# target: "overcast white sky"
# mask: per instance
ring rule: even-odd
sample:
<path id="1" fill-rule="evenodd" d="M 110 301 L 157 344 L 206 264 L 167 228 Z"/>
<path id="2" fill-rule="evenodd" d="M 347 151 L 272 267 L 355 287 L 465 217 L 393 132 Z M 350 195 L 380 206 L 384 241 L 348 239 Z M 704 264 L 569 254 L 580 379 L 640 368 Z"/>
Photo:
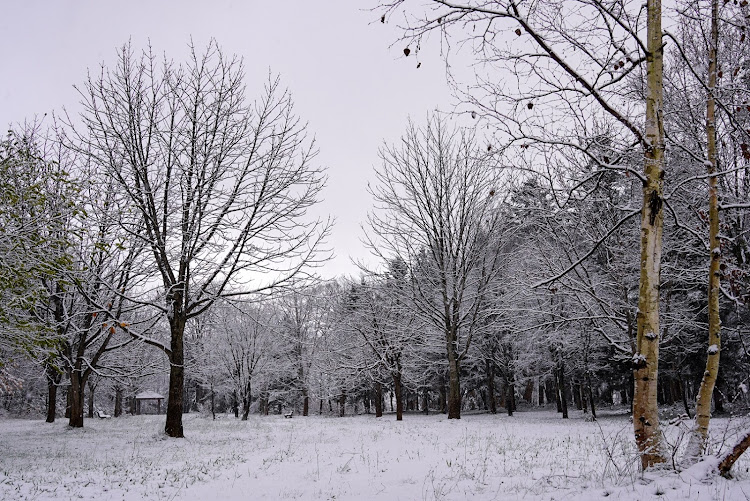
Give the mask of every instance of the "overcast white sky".
<path id="1" fill-rule="evenodd" d="M 420 68 L 414 55 L 404 57 L 401 46 L 389 47 L 399 36 L 393 25 L 380 23 L 377 14 L 367 10 L 375 0 L 269 0 L 263 1 L 195 0 L 160 0 L 114 2 L 99 0 L 27 0 L 5 3 L 0 20 L 4 41 L 0 46 L 0 125 L 4 126 L 66 107 L 71 114 L 78 112 L 78 97 L 72 85 L 83 83 L 88 69 L 97 70 L 101 63 L 112 66 L 116 60 L 115 49 L 130 38 L 136 48 L 143 48 L 150 40 L 154 49 L 176 60 L 184 60 L 190 36 L 200 48 L 213 36 L 226 53 L 235 53 L 244 57 L 249 87 L 261 84 L 270 70 L 281 75 L 282 81 L 292 91 L 298 114 L 309 123 L 310 132 L 316 136 L 320 154 L 317 161 L 327 168 L 329 181 L 321 211 L 334 216 L 337 221 L 330 243 L 338 256 L 321 271 L 324 276 L 357 273 L 349 258 L 365 258 L 369 255 L 360 242 L 362 224 L 371 205 L 366 187 L 378 162 L 377 151 L 383 140 L 396 141 L 405 129 L 407 116 L 422 122 L 430 109 L 449 109 L 452 99 L 445 77 L 445 67 L 436 51 L 419 54 Z"/>

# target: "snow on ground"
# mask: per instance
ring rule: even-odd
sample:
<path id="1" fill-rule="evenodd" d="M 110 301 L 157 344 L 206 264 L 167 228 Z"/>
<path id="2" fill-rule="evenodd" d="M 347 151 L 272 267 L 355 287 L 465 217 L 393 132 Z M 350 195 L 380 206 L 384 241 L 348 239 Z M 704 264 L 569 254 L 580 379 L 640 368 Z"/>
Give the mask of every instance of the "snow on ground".
<path id="1" fill-rule="evenodd" d="M 728 481 L 710 474 L 710 465 L 700 464 L 679 474 L 670 471 L 639 475 L 632 437 L 632 424 L 622 415 L 603 416 L 598 422 L 589 422 L 579 413 L 564 421 L 554 412 L 517 412 L 515 416 L 476 414 L 449 421 L 442 415 L 406 415 L 403 422 L 396 422 L 394 416 L 311 417 L 252 416 L 246 423 L 225 415 L 215 421 L 196 414 L 184 415 L 186 439 L 167 439 L 163 434 L 164 416 L 127 416 L 116 419 L 86 420 L 84 429 L 69 429 L 63 419 L 51 425 L 38 420 L 0 419 L 0 500 L 94 499 L 99 500 L 244 500 L 248 499 L 351 500 L 487 500 L 496 499 L 557 500 L 743 500 L 750 499 L 750 458 L 743 458 L 735 467 L 736 479 Z M 738 422 L 718 418 L 712 421 L 716 441 L 730 442 Z M 679 443 L 683 426 L 665 426 L 671 444 Z"/>

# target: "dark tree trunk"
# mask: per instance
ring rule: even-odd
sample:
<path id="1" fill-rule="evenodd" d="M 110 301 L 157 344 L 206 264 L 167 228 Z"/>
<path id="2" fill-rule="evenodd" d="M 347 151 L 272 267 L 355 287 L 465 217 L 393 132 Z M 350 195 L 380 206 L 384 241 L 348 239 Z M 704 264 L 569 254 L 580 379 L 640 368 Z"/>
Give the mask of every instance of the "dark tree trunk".
<path id="1" fill-rule="evenodd" d="M 239 418 L 239 405 L 238 398 L 236 390 L 232 392 L 232 410 L 236 419 Z"/>
<path id="2" fill-rule="evenodd" d="M 422 412 L 423 414 L 428 415 L 429 411 L 429 401 L 428 390 L 425 386 L 422 391 Z"/>
<path id="3" fill-rule="evenodd" d="M 597 420 L 594 398 L 594 394 L 592 386 L 591 381 L 590 375 L 587 374 L 585 380 L 586 378 L 586 384 L 588 396 L 589 403 L 591 410 L 591 415 L 593 420 Z"/>
<path id="4" fill-rule="evenodd" d="M 121 387 L 117 386 L 115 389 L 115 398 L 114 413 L 113 411 L 114 417 L 120 417 L 122 414 L 122 409 L 123 391 Z"/>
<path id="5" fill-rule="evenodd" d="M 243 406 L 242 417 L 242 421 L 247 421 L 249 415 L 251 404 L 251 382 L 249 379 L 244 389 L 242 400 Z"/>
<path id="6" fill-rule="evenodd" d="M 508 416 L 512 417 L 515 409 L 515 388 L 513 382 L 508 382 L 505 387 L 506 393 L 505 402 L 506 400 L 506 408 Z"/>
<path id="7" fill-rule="evenodd" d="M 309 397 L 307 394 L 307 390 L 303 388 L 303 416 L 308 416 L 309 414 Z"/>
<path id="8" fill-rule="evenodd" d="M 415 407 L 415 401 L 414 397 L 411 393 L 407 388 L 405 392 L 406 394 L 406 398 L 405 398 L 407 405 L 407 410 L 413 411 L 416 410 Z"/>
<path id="9" fill-rule="evenodd" d="M 575 381 L 571 383 L 571 390 L 574 403 L 577 410 L 582 410 L 581 391 L 580 384 Z"/>
<path id="10" fill-rule="evenodd" d="M 216 419 L 215 406 L 215 393 L 213 383 L 211 383 L 211 394 L 210 399 L 211 405 L 212 419 L 214 420 Z"/>
<path id="11" fill-rule="evenodd" d="M 450 349 L 449 360 L 449 379 L 448 402 L 448 419 L 460 419 L 461 407 L 461 401 L 460 382 L 459 378 L 460 372 L 460 365 L 455 353 Z"/>
<path id="12" fill-rule="evenodd" d="M 555 397 L 556 391 L 556 377 L 551 378 L 545 381 L 545 393 L 546 393 L 545 397 L 546 403 L 550 404 L 554 402 L 558 402 L 560 400 Z M 561 411 L 558 404 L 558 412 L 562 412 Z"/>
<path id="13" fill-rule="evenodd" d="M 194 399 L 190 400 L 190 404 L 189 406 L 193 411 L 198 412 L 200 411 L 200 405 L 203 401 L 204 397 L 204 393 L 202 385 L 197 381 L 193 382 L 194 394 Z"/>
<path id="14" fill-rule="evenodd" d="M 538 388 L 538 406 L 542 406 L 546 403 L 544 402 L 545 396 L 545 384 L 543 383 L 541 379 L 539 379 Z"/>
<path id="15" fill-rule="evenodd" d="M 525 401 L 530 404 L 532 401 L 533 397 L 534 383 L 532 379 L 529 379 L 526 384 L 523 397 L 524 401 Z"/>
<path id="16" fill-rule="evenodd" d="M 69 426 L 75 428 L 83 427 L 84 423 L 84 396 L 85 382 L 81 380 L 81 373 L 75 369 L 70 371 L 70 377 L 71 383 L 69 391 L 70 399 L 70 409 Z"/>
<path id="17" fill-rule="evenodd" d="M 169 437 L 178 438 L 184 437 L 182 418 L 183 410 L 184 366 L 184 361 L 183 340 L 185 325 L 185 319 L 180 311 L 174 311 L 174 318 L 170 319 L 171 335 L 171 347 L 169 388 L 166 417 L 165 432 Z M 182 302 L 180 297 L 175 297 L 173 304 L 173 310 L 179 310 L 178 304 Z"/>
<path id="18" fill-rule="evenodd" d="M 584 414 L 588 413 L 588 409 L 586 393 L 585 385 L 581 382 L 578 386 L 580 393 L 579 400 L 580 398 L 581 407 L 583 411 Z"/>
<path id="19" fill-rule="evenodd" d="M 366 392 L 363 398 L 363 403 L 365 411 L 365 414 L 370 414 L 371 408 L 371 404 L 370 393 Z"/>
<path id="20" fill-rule="evenodd" d="M 47 412 L 46 421 L 48 423 L 52 423 L 55 421 L 56 413 L 57 390 L 61 377 L 60 373 L 54 368 L 48 364 L 46 373 L 48 386 Z"/>
<path id="21" fill-rule="evenodd" d="M 401 378 L 401 373 L 393 373 L 393 380 L 394 390 L 396 401 L 396 420 L 401 422 L 403 415 L 403 400 Z"/>
<path id="22" fill-rule="evenodd" d="M 558 372 L 558 386 L 560 399 L 561 409 L 563 419 L 568 419 L 568 403 L 565 382 L 564 363 L 561 363 Z"/>
<path id="23" fill-rule="evenodd" d="M 665 405 L 665 399 L 664 386 L 665 386 L 663 382 L 665 378 L 659 378 L 659 382 L 657 388 L 657 404 L 661 406 L 661 405 Z"/>
<path id="24" fill-rule="evenodd" d="M 46 423 L 54 423 L 55 419 L 56 411 L 56 407 L 57 385 L 53 382 L 48 380 L 48 391 L 47 408 Z"/>
<path id="25" fill-rule="evenodd" d="M 342 392 L 339 399 L 339 416 L 344 418 L 345 414 L 346 394 L 343 390 Z"/>
<path id="26" fill-rule="evenodd" d="M 681 402 L 682 398 L 681 384 L 679 380 L 675 378 L 670 379 L 672 382 L 671 389 L 674 401 L 677 402 L 678 398 Z"/>
<path id="27" fill-rule="evenodd" d="M 375 394 L 375 413 L 376 417 L 382 417 L 383 413 L 383 398 L 382 383 L 376 381 L 374 390 Z"/>
<path id="28" fill-rule="evenodd" d="M 487 394 L 489 407 L 489 411 L 493 414 L 497 414 L 497 404 L 495 396 L 495 382 L 494 365 L 488 358 L 486 361 L 486 374 Z"/>
<path id="29" fill-rule="evenodd" d="M 724 404 L 724 400 L 723 396 L 716 386 L 713 392 L 714 409 L 716 414 L 725 414 Z"/>
<path id="30" fill-rule="evenodd" d="M 323 406 L 324 402 L 322 398 L 320 398 L 319 401 L 319 415 L 322 415 L 323 411 Z"/>
<path id="31" fill-rule="evenodd" d="M 94 414 L 94 403 L 95 385 L 89 380 L 88 387 L 89 391 L 88 408 L 88 418 L 93 420 Z"/>
<path id="32" fill-rule="evenodd" d="M 267 404 L 266 393 L 264 392 L 260 392 L 262 393 L 259 396 L 258 414 L 262 415 L 266 414 L 265 409 L 266 411 Z"/>

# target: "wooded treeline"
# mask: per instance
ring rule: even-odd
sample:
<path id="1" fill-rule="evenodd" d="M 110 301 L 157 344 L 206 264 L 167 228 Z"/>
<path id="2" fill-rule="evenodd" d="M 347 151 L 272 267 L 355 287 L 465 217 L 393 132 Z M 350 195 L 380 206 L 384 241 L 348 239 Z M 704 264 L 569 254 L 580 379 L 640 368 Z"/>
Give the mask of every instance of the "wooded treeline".
<path id="1" fill-rule="evenodd" d="M 382 5 L 382 20 L 403 22 L 405 57 L 428 49 L 430 35 L 469 46 L 478 62 L 476 84 L 457 94 L 459 110 L 477 120 L 477 127 L 461 128 L 440 112 L 408 124 L 400 141 L 382 146 L 371 191 L 375 204 L 363 229 L 377 265 L 355 277 L 321 282 L 309 272 L 325 258 L 330 222 L 310 220 L 306 211 L 318 201 L 326 177 L 315 161 L 315 147 L 279 80 L 271 76 L 257 101 L 245 96 L 243 61 L 224 55 L 214 42 L 181 65 L 123 45 L 117 62 L 79 87 L 83 107 L 79 117 L 60 116 L 45 130 L 38 124 L 12 129 L 0 145 L 0 319 L 0 376 L 6 410 L 46 409 L 48 422 L 64 407 L 71 426 L 83 426 L 85 401 L 120 416 L 124 401 L 143 388 L 168 390 L 166 434 L 182 437 L 182 412 L 203 409 L 248 419 L 249 413 L 381 413 L 391 408 L 400 421 L 406 411 L 441 412 L 458 419 L 465 410 L 513 411 L 524 405 L 551 405 L 566 418 L 572 405 L 593 416 L 602 405 L 630 408 L 644 469 L 665 462 L 667 453 L 659 428 L 658 405 L 673 405 L 695 420 L 684 464 L 698 460 L 704 451 L 711 412 L 746 411 L 750 372 L 748 245 L 750 185 L 750 63 L 747 3 L 695 2 L 680 5 L 670 29 L 662 29 L 660 2 L 650 1 L 645 8 L 626 2 L 469 2 L 463 6 L 436 0 L 426 9 L 400 0 Z M 56 404 L 58 387 L 64 387 L 67 405 Z"/>

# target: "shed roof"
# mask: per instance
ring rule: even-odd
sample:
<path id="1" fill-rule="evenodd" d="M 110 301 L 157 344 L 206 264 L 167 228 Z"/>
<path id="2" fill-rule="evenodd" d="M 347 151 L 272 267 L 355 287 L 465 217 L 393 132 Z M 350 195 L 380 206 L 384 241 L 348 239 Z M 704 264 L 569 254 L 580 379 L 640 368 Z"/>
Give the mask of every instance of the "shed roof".
<path id="1" fill-rule="evenodd" d="M 153 391 L 148 390 L 137 394 L 135 398 L 138 400 L 157 399 L 164 399 L 165 397 Z"/>

